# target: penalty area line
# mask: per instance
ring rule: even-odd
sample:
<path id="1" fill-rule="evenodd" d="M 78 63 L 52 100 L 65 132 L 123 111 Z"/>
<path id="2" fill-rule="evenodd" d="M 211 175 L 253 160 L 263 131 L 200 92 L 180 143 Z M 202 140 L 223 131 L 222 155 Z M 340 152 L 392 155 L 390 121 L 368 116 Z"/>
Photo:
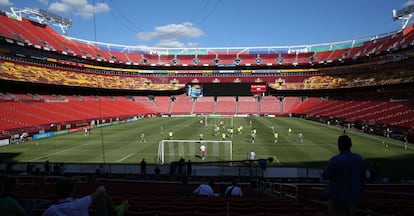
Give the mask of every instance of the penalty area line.
<path id="1" fill-rule="evenodd" d="M 117 163 L 121 162 L 130 157 L 134 155 L 136 153 L 132 153 L 124 157 L 117 161 L 115 162 Z"/>
<path id="2" fill-rule="evenodd" d="M 276 156 L 273 156 L 273 160 L 274 158 L 276 162 L 280 165 L 280 161 L 278 160 Z"/>

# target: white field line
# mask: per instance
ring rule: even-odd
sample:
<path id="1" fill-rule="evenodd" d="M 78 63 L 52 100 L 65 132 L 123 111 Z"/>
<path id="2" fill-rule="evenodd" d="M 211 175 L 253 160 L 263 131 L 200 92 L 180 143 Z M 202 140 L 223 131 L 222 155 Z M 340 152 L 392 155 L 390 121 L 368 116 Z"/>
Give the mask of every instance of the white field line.
<path id="1" fill-rule="evenodd" d="M 115 162 L 117 163 L 121 162 L 126 159 L 134 155 L 136 153 L 132 153 L 124 157 L 117 161 Z"/>
<path id="2" fill-rule="evenodd" d="M 94 144 L 92 143 L 87 143 L 89 144 L 85 144 L 77 146 L 67 149 L 66 149 L 59 151 L 54 152 L 44 155 L 34 158 L 28 161 L 33 161 L 41 159 L 45 157 L 47 157 L 55 154 L 59 154 L 65 152 L 70 151 L 74 149 L 88 145 Z"/>
<path id="3" fill-rule="evenodd" d="M 280 166 L 280 161 L 278 160 L 276 156 L 273 156 L 273 157 Z"/>

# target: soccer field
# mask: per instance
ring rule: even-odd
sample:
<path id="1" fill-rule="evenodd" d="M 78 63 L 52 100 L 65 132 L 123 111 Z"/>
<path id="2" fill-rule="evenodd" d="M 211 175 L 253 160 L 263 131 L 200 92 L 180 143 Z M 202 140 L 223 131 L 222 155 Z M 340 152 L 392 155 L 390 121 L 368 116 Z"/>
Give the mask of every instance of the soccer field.
<path id="1" fill-rule="evenodd" d="M 0 147 L 0 154 L 4 159 L 8 157 L 19 162 L 43 162 L 47 160 L 52 162 L 75 163 L 139 163 L 144 157 L 149 164 L 158 162 L 159 142 L 168 139 L 168 132 L 173 131 L 173 140 L 199 140 L 199 134 L 203 133 L 205 141 L 212 140 L 222 140 L 221 135 L 214 136 L 215 120 L 209 120 L 206 126 L 204 117 L 185 117 L 157 118 L 143 119 L 133 122 L 106 127 L 92 129 L 91 134 L 87 137 L 83 131 L 17 144 L 12 144 Z M 301 119 L 293 118 L 246 117 L 234 117 L 233 122 L 234 133 L 233 138 L 227 137 L 226 140 L 232 140 L 231 154 L 228 145 L 207 143 L 207 154 L 204 161 L 227 160 L 246 160 L 250 151 L 255 151 L 257 159 L 271 157 L 276 159 L 268 166 L 306 167 L 323 167 L 332 156 L 338 153 L 336 143 L 337 137 L 344 132 L 339 128 Z M 412 176 L 414 169 L 409 164 L 414 164 L 413 149 L 410 145 L 408 150 L 403 148 L 403 143 L 399 141 L 352 131 L 347 132 L 353 141 L 352 151 L 361 154 L 366 160 L 368 168 L 375 164 L 380 166 L 383 172 L 390 176 Z M 181 157 L 197 162 L 203 162 L 198 155 L 198 142 L 186 144 L 180 143 L 164 146 L 165 163 L 177 160 Z M 257 131 L 254 145 L 251 142 L 250 132 L 254 127 Z M 274 143 L 272 127 L 279 133 L 278 143 Z M 228 119 L 223 119 L 227 129 L 231 127 Z M 238 135 L 236 128 L 242 125 L 244 130 Z M 300 132 L 304 135 L 303 143 L 301 143 L 298 136 Z M 140 142 L 142 132 L 145 134 L 145 142 Z M 289 136 L 288 132 L 289 128 L 293 129 Z"/>

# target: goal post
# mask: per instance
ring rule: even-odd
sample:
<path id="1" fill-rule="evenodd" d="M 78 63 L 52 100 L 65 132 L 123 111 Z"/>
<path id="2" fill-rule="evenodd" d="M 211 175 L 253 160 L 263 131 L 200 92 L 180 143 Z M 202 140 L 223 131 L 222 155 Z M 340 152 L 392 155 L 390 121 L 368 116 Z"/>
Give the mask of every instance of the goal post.
<path id="1" fill-rule="evenodd" d="M 204 120 L 205 126 L 212 126 L 216 125 L 221 126 L 223 125 L 219 125 L 222 123 L 225 125 L 223 126 L 231 127 L 235 126 L 234 125 L 234 117 L 230 116 L 211 115 L 210 115 L 206 115 Z"/>
<path id="2" fill-rule="evenodd" d="M 226 140 L 222 141 L 214 140 L 162 140 L 159 142 L 158 153 L 158 164 L 165 164 L 177 161 L 182 157 L 186 160 L 190 160 L 194 162 L 199 161 L 230 161 L 233 159 L 232 150 L 232 141 Z M 200 154 L 200 145 L 202 144 L 206 146 L 206 151 L 205 160 L 203 160 Z"/>

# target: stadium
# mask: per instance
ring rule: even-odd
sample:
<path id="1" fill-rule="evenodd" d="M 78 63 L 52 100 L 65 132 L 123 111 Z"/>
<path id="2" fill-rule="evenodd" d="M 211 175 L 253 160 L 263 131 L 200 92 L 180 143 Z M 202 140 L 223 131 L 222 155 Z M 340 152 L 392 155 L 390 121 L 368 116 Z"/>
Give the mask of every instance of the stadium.
<path id="1" fill-rule="evenodd" d="M 79 193 L 89 192 L 92 186 L 102 183 L 116 192 L 119 199 L 127 197 L 131 203 L 128 215 L 246 215 L 324 215 L 326 199 L 320 195 L 325 182 L 320 182 L 320 174 L 329 159 L 338 152 L 336 141 L 341 134 L 347 133 L 353 140 L 352 150 L 362 155 L 369 170 L 369 184 L 358 210 L 359 215 L 412 215 L 414 186 L 410 183 L 414 174 L 413 164 L 414 122 L 414 25 L 408 22 L 414 8 L 408 7 L 394 12 L 394 18 L 403 20 L 403 28 L 387 33 L 345 41 L 294 46 L 257 47 L 175 48 L 145 47 L 119 45 L 70 37 L 53 27 L 58 25 L 63 31 L 73 25 L 71 20 L 45 10 L 28 8 L 0 13 L 0 148 L 1 170 L 5 173 L 14 175 L 28 184 L 18 198 L 51 198 L 50 191 L 58 176 L 65 175 L 77 178 L 84 182 Z M 178 163 L 181 158 L 193 165 L 192 172 L 188 173 L 192 185 L 200 184 L 205 177 L 216 177 L 218 188 L 237 177 L 246 192 L 246 199 L 208 200 L 216 209 L 185 209 L 182 203 L 191 201 L 174 197 L 174 189 L 185 169 Z M 64 166 L 64 172 L 49 173 L 43 165 L 46 161 L 54 166 Z M 275 198 L 285 206 L 273 209 L 254 203 L 273 203 Z M 149 165 L 145 174 L 138 167 L 144 158 Z M 183 209 L 172 209 L 172 205 L 164 206 L 167 199 Z M 198 148 L 202 144 L 206 146 L 206 155 L 201 155 Z M 105 176 L 97 172 L 100 166 L 105 168 Z M 385 178 L 391 180 L 394 184 L 383 184 Z M 152 172 L 156 168 L 161 169 L 159 174 Z M 138 197 L 149 193 L 145 200 Z M 253 214 L 259 210 L 264 214 Z"/>

